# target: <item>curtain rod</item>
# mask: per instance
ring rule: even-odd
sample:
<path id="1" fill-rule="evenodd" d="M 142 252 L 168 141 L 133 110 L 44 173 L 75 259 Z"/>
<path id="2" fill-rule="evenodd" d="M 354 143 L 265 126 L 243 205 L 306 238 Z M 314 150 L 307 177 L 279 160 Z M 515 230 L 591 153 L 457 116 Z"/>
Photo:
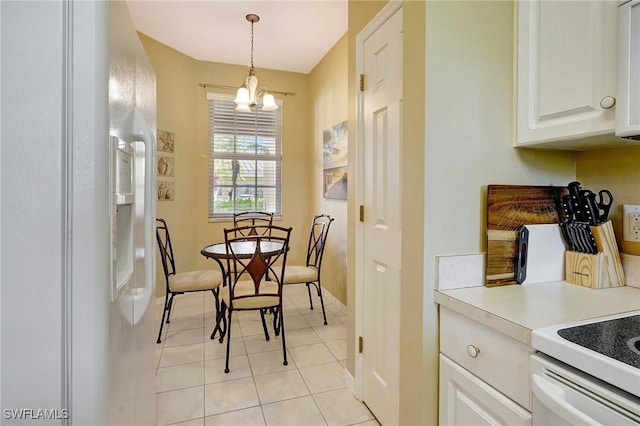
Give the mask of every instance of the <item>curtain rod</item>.
<path id="1" fill-rule="evenodd" d="M 235 91 L 239 88 L 237 87 L 222 85 L 203 83 L 199 83 L 198 85 L 204 88 L 213 88 L 231 90 Z M 269 90 L 269 92 L 273 94 L 277 94 L 285 96 L 293 96 L 296 94 L 293 92 L 289 92 L 275 91 Z"/>

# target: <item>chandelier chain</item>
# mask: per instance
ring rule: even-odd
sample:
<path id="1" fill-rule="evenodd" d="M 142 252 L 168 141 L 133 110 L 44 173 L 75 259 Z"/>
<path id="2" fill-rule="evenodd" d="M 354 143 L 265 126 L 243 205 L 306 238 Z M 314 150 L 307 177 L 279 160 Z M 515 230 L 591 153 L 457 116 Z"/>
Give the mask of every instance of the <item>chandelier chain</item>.
<path id="1" fill-rule="evenodd" d="M 254 23 L 255 22 L 251 21 L 251 68 L 253 71 L 254 67 Z"/>

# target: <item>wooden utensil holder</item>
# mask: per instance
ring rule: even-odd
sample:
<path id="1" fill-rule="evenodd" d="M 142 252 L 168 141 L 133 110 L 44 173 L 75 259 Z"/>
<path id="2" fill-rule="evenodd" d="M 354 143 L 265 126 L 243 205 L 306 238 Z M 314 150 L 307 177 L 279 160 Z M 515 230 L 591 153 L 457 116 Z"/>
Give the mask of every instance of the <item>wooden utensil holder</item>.
<path id="1" fill-rule="evenodd" d="M 597 226 L 590 226 L 598 249 L 598 254 L 591 254 L 571 251 L 567 251 L 565 257 L 565 279 L 567 282 L 586 287 L 597 289 L 617 287 L 625 285 L 625 278 L 612 224 L 610 220 Z"/>

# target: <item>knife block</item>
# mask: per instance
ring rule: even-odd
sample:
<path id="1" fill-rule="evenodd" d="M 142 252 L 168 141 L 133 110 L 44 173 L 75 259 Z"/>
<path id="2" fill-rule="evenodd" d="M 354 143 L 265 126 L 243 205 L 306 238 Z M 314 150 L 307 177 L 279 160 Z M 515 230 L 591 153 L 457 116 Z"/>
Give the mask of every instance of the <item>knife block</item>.
<path id="1" fill-rule="evenodd" d="M 570 283 L 595 289 L 618 287 L 625 285 L 625 278 L 612 224 L 610 220 L 597 226 L 590 226 L 598 249 L 598 254 L 593 254 L 570 251 L 567 251 L 565 255 L 565 280 Z"/>

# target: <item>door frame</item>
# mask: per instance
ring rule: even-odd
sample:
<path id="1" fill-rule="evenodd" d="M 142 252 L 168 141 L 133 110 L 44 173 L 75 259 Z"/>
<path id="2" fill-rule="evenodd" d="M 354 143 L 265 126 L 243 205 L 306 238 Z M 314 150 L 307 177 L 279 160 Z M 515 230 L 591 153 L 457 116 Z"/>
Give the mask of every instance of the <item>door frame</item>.
<path id="1" fill-rule="evenodd" d="M 363 401 L 363 356 L 358 349 L 358 337 L 363 335 L 363 321 L 364 307 L 363 284 L 364 258 L 363 254 L 364 244 L 364 225 L 359 218 L 359 206 L 363 205 L 364 197 L 364 92 L 360 91 L 360 85 L 357 83 L 355 88 L 356 92 L 356 158 L 355 165 L 356 189 L 354 219 L 356 224 L 355 229 L 355 310 L 354 316 L 355 322 L 355 336 L 354 347 L 355 360 L 354 395 L 358 400 Z M 359 82 L 359 77 L 364 71 L 364 44 L 377 30 L 401 8 L 404 0 L 390 0 L 383 8 L 356 36 L 356 81 Z"/>

